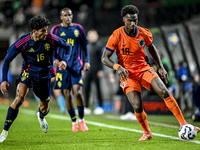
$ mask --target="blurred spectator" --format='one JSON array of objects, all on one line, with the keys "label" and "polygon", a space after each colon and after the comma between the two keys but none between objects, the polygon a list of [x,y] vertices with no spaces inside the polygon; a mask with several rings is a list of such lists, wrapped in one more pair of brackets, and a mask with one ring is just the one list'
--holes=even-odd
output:
[{"label": "blurred spectator", "polygon": [[200,84],[199,84],[195,86],[193,90],[193,97],[194,105],[197,109],[196,110],[192,115],[192,120],[195,121],[200,121]]},{"label": "blurred spectator", "polygon": [[[177,70],[178,81],[179,80],[181,84],[181,90],[183,94],[183,95],[188,92],[190,92],[191,94],[192,90],[192,82],[190,80],[190,76],[189,76],[187,64],[185,62],[181,61],[180,63],[179,61],[179,66]],[[181,108],[184,112],[186,110],[188,106],[187,102],[187,98],[184,97],[183,101],[181,101]]]},{"label": "blurred spectator", "polygon": [[85,85],[84,90],[85,94],[85,114],[91,114],[91,110],[89,107],[89,101],[91,90],[91,85],[92,81],[95,83],[97,91],[97,95],[99,107],[98,107],[94,110],[94,114],[99,115],[104,113],[104,111],[102,107],[103,104],[102,95],[100,84],[100,78],[103,77],[103,67],[101,61],[102,52],[103,46],[98,40],[99,36],[97,32],[98,31],[91,29],[93,30],[88,31],[87,35],[88,41],[88,47],[90,55],[90,60],[91,66],[90,70],[86,72],[85,79]]}]

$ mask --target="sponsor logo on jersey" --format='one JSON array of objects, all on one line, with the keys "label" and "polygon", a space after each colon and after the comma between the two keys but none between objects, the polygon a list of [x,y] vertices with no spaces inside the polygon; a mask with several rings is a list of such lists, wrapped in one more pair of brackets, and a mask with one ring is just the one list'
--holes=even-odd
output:
[{"label": "sponsor logo on jersey", "polygon": [[78,37],[79,36],[79,32],[80,31],[76,30],[74,32],[75,37]]},{"label": "sponsor logo on jersey", "polygon": [[44,47],[45,47],[45,50],[49,51],[50,50],[50,46],[47,42]]},{"label": "sponsor logo on jersey", "polygon": [[35,52],[33,48],[32,48],[28,51],[31,52]]},{"label": "sponsor logo on jersey", "polygon": [[145,43],[144,44],[144,39],[140,39],[139,42],[139,46],[142,47],[143,47]]},{"label": "sponsor logo on jersey", "polygon": [[61,36],[65,36],[67,35],[63,32],[59,35]]}]

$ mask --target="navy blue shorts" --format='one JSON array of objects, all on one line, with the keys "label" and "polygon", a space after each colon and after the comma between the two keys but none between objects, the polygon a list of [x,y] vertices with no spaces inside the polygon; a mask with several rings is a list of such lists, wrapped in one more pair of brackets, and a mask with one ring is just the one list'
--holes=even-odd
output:
[{"label": "navy blue shorts", "polygon": [[39,78],[35,77],[38,76],[33,74],[35,73],[29,73],[29,71],[25,71],[24,69],[24,72],[22,72],[16,81],[16,86],[20,82],[28,86],[30,89],[33,88],[33,91],[37,97],[39,97],[41,100],[42,101],[48,102],[50,99],[51,86],[51,82],[50,79],[46,78],[42,79],[43,78]]},{"label": "navy blue shorts", "polygon": [[81,74],[81,70],[77,71],[69,70],[71,71],[66,70],[62,71],[58,70],[57,69],[56,78],[54,89],[71,89],[72,86],[76,84],[83,86],[83,82]]}]

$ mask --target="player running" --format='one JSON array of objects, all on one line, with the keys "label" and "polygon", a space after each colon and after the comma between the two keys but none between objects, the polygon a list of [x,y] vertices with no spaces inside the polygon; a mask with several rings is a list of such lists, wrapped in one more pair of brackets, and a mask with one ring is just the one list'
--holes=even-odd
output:
[{"label": "player running", "polygon": [[[121,9],[121,14],[123,18],[124,26],[121,27],[115,30],[108,40],[106,47],[102,56],[102,63],[107,66],[116,70],[118,73],[121,81],[120,85],[124,92],[127,96],[134,109],[135,113],[137,119],[144,131],[143,136],[138,141],[143,141],[153,138],[147,121],[147,115],[143,109],[141,97],[141,85],[147,89],[155,92],[162,97],[165,102],[167,106],[177,119],[180,125],[181,126],[187,123],[184,118],[180,109],[176,101],[170,93],[153,68],[149,66],[145,60],[146,54],[145,56],[144,49],[145,45],[147,46],[150,53],[156,62],[159,68],[159,73],[166,83],[168,82],[168,75],[163,66],[156,48],[152,42],[153,40],[151,32],[147,29],[137,26],[138,21],[138,17],[139,11],[136,6],[132,5],[127,5]],[[118,57],[119,64],[115,64],[110,58],[115,49]],[[198,133],[200,130],[200,128],[196,127]]]},{"label": "player running", "polygon": [[48,26],[50,25],[50,21],[42,16],[39,15],[32,18],[29,22],[32,32],[26,34],[22,36],[13,43],[8,50],[4,60],[2,73],[3,72],[1,87],[1,92],[6,95],[9,84],[7,78],[7,74],[10,63],[20,52],[24,60],[23,64],[23,68],[20,75],[18,79],[18,89],[16,97],[8,109],[6,118],[3,130],[0,136],[0,143],[4,142],[7,137],[9,128],[12,124],[16,118],[18,114],[19,108],[22,104],[29,90],[32,88],[36,96],[40,98],[40,103],[39,110],[37,114],[37,117],[41,127],[42,131],[46,133],[48,130],[48,125],[44,117],[49,113],[50,107],[49,109],[50,93],[50,82],[51,78],[55,76],[52,66],[52,61],[53,47],[56,46],[62,47],[64,50],[64,55],[58,66],[60,70],[66,69],[68,62],[70,58],[71,49],[71,45],[67,43],[64,39],[58,37],[58,36],[47,33]]},{"label": "player running", "polygon": [[[85,59],[84,70],[89,70],[90,68],[89,52],[87,46],[87,42],[86,35],[83,28],[80,24],[72,23],[73,15],[71,9],[67,8],[63,8],[60,12],[60,17],[62,21],[62,23],[54,26],[51,31],[51,33],[55,34],[67,40],[68,43],[71,44],[72,48],[72,52],[70,56],[70,60],[68,63],[67,69],[64,71],[60,71],[58,68],[57,71],[55,85],[55,89],[62,89],[66,100],[66,105],[70,116],[72,121],[72,131],[75,132],[79,131],[79,127],[78,125],[72,98],[72,88],[76,99],[76,103],[78,110],[79,120],[79,124],[83,132],[88,131],[88,128],[84,120],[84,100],[82,92],[83,81],[82,79],[81,72],[83,68],[82,53],[81,49],[84,51],[85,55]],[[58,54],[55,61],[54,62],[55,66],[58,66],[58,63],[63,56],[62,49],[59,49]],[[62,94],[60,90],[53,90],[60,93],[56,95],[58,96]]]}]

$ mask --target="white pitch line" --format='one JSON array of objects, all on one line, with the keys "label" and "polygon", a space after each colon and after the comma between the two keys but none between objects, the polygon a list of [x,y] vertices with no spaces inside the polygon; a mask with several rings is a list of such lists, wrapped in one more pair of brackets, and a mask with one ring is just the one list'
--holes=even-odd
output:
[{"label": "white pitch line", "polygon": [[[105,124],[91,121],[86,120],[85,122],[88,124],[94,125],[96,126],[108,128],[122,130],[134,132],[139,133],[143,133],[143,131],[141,130],[132,129],[128,128],[121,127],[110,125]],[[51,118],[55,119],[64,120],[70,121],[72,120],[68,117],[54,114],[49,114],[48,113],[47,118]],[[176,137],[163,134],[155,133],[151,133],[155,136],[167,138],[171,139],[180,140],[181,140],[180,138]],[[22,108],[20,108],[20,113],[22,113],[30,115],[36,115],[36,111],[26,109]],[[2,105],[0,105],[0,109],[5,110],[9,109],[8,108],[8,106]],[[194,142],[192,143],[200,144],[200,141],[194,140],[190,141],[183,141],[186,142]]]}]

